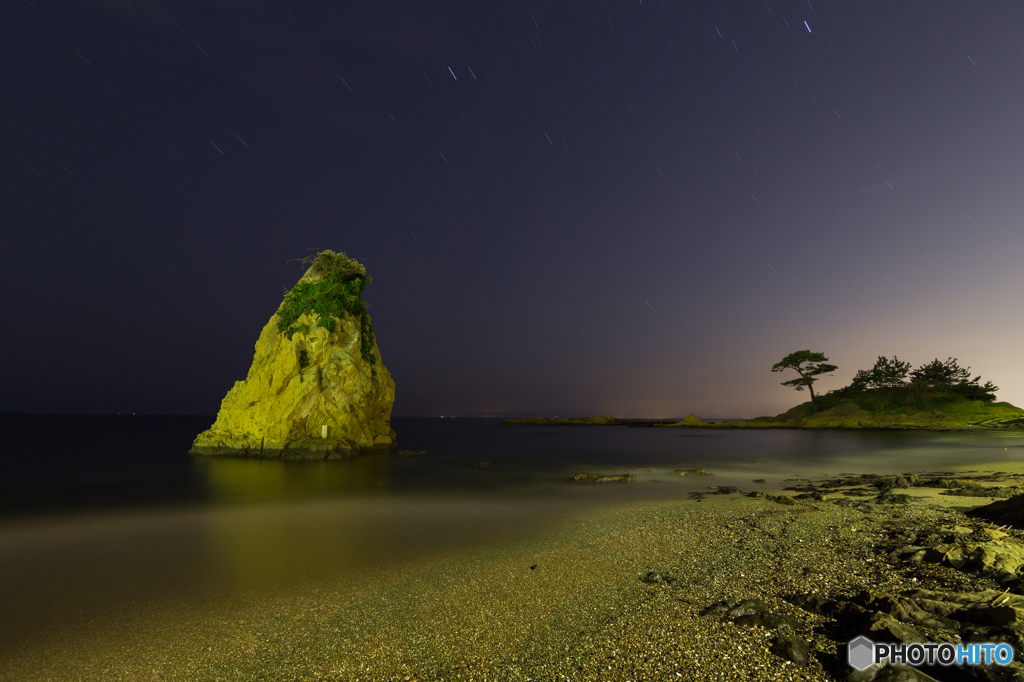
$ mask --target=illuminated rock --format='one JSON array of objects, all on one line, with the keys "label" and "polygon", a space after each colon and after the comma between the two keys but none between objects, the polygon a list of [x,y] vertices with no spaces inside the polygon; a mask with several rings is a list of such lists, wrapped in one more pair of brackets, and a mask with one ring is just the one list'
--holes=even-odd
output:
[{"label": "illuminated rock", "polygon": [[191,450],[193,454],[309,459],[344,458],[366,450],[394,448],[395,435],[389,424],[396,386],[382,361],[360,293],[369,280],[364,267],[342,254],[327,251],[320,253],[261,332],[249,374],[228,392],[212,427],[198,436]]}]

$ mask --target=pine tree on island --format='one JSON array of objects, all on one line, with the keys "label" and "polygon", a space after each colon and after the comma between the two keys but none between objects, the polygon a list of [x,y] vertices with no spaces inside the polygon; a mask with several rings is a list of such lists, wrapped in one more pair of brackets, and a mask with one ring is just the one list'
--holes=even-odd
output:
[{"label": "pine tree on island", "polygon": [[819,375],[833,372],[839,367],[828,363],[828,359],[822,352],[813,352],[809,350],[801,350],[788,355],[772,367],[772,372],[778,372],[788,369],[795,370],[801,377],[780,383],[785,386],[791,386],[800,392],[806,387],[810,392],[812,403],[815,399],[813,384]]}]

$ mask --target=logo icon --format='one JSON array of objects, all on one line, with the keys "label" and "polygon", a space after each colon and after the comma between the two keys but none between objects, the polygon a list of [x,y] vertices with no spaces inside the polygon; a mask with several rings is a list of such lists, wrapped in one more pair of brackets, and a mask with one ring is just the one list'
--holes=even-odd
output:
[{"label": "logo icon", "polygon": [[850,666],[857,670],[863,670],[874,664],[874,642],[864,636],[859,636],[848,643],[848,662]]}]

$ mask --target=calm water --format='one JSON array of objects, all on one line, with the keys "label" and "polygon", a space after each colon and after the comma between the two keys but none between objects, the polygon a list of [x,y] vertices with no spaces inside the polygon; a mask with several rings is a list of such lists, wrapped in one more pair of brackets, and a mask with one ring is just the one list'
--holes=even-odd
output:
[{"label": "calm water", "polygon": [[[187,628],[210,629],[225,615],[272,602],[282,609],[299,591],[325,585],[355,587],[402,567],[520,539],[597,508],[646,499],[681,499],[710,483],[670,476],[672,469],[702,466],[715,475],[711,482],[753,489],[752,478],[767,478],[776,489],[789,477],[985,468],[1019,470],[1024,439],[1012,436],[855,432],[737,431],[502,426],[498,420],[394,419],[400,449],[428,452],[402,456],[385,452],[340,462],[290,462],[190,457],[186,454],[193,437],[211,423],[211,417],[90,417],[40,416],[0,417],[0,605],[0,680],[7,663],[43,660],[48,650],[88,659],[100,635],[110,641],[176,622],[187,623],[175,637],[188,637]],[[636,484],[603,486],[573,484],[572,475],[579,473],[636,473]]]},{"label": "calm water", "polygon": [[8,517],[84,510],[193,505],[360,496],[475,495],[564,495],[580,488],[570,482],[574,473],[635,473],[641,483],[662,483],[670,486],[629,486],[625,496],[670,496],[693,489],[693,483],[666,475],[675,469],[702,466],[716,473],[716,482],[749,487],[750,477],[784,478],[844,473],[932,471],[978,462],[1016,461],[1024,452],[1015,436],[862,432],[742,431],[722,432],[614,427],[505,427],[496,419],[394,419],[400,450],[428,451],[410,456],[380,453],[342,462],[292,462],[190,457],[186,453],[196,434],[210,425],[212,417],[177,417],[0,415],[0,515]]}]

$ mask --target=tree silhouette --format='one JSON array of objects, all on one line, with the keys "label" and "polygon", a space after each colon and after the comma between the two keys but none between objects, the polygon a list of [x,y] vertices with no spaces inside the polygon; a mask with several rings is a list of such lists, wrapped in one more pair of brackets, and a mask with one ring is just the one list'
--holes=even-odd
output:
[{"label": "tree silhouette", "polygon": [[[961,385],[970,383],[970,368],[960,368],[956,358],[949,358],[944,363],[936,358],[930,363],[924,364],[912,371],[911,376],[914,381],[922,382],[931,387]],[[973,381],[978,382],[980,376]]]},{"label": "tree silhouette", "polygon": [[806,350],[801,350],[788,355],[772,367],[772,372],[777,372],[789,369],[795,370],[801,377],[780,383],[785,386],[791,386],[801,392],[806,386],[811,395],[811,401],[815,400],[813,385],[817,376],[835,371],[838,366],[827,363],[828,359],[823,353]]},{"label": "tree silhouette", "polygon": [[891,360],[880,355],[873,369],[866,371],[859,369],[853,381],[853,385],[862,388],[895,388],[905,385],[907,377],[910,372],[910,363],[899,361],[895,355]]},{"label": "tree silhouette", "polygon": [[950,388],[971,399],[977,399],[991,402],[994,398],[994,393],[1000,389],[989,380],[983,385],[979,385],[980,375],[971,379],[970,367],[963,368],[959,366],[956,358],[949,358],[944,363],[936,358],[930,363],[924,364],[910,372],[911,380],[931,388]]}]

